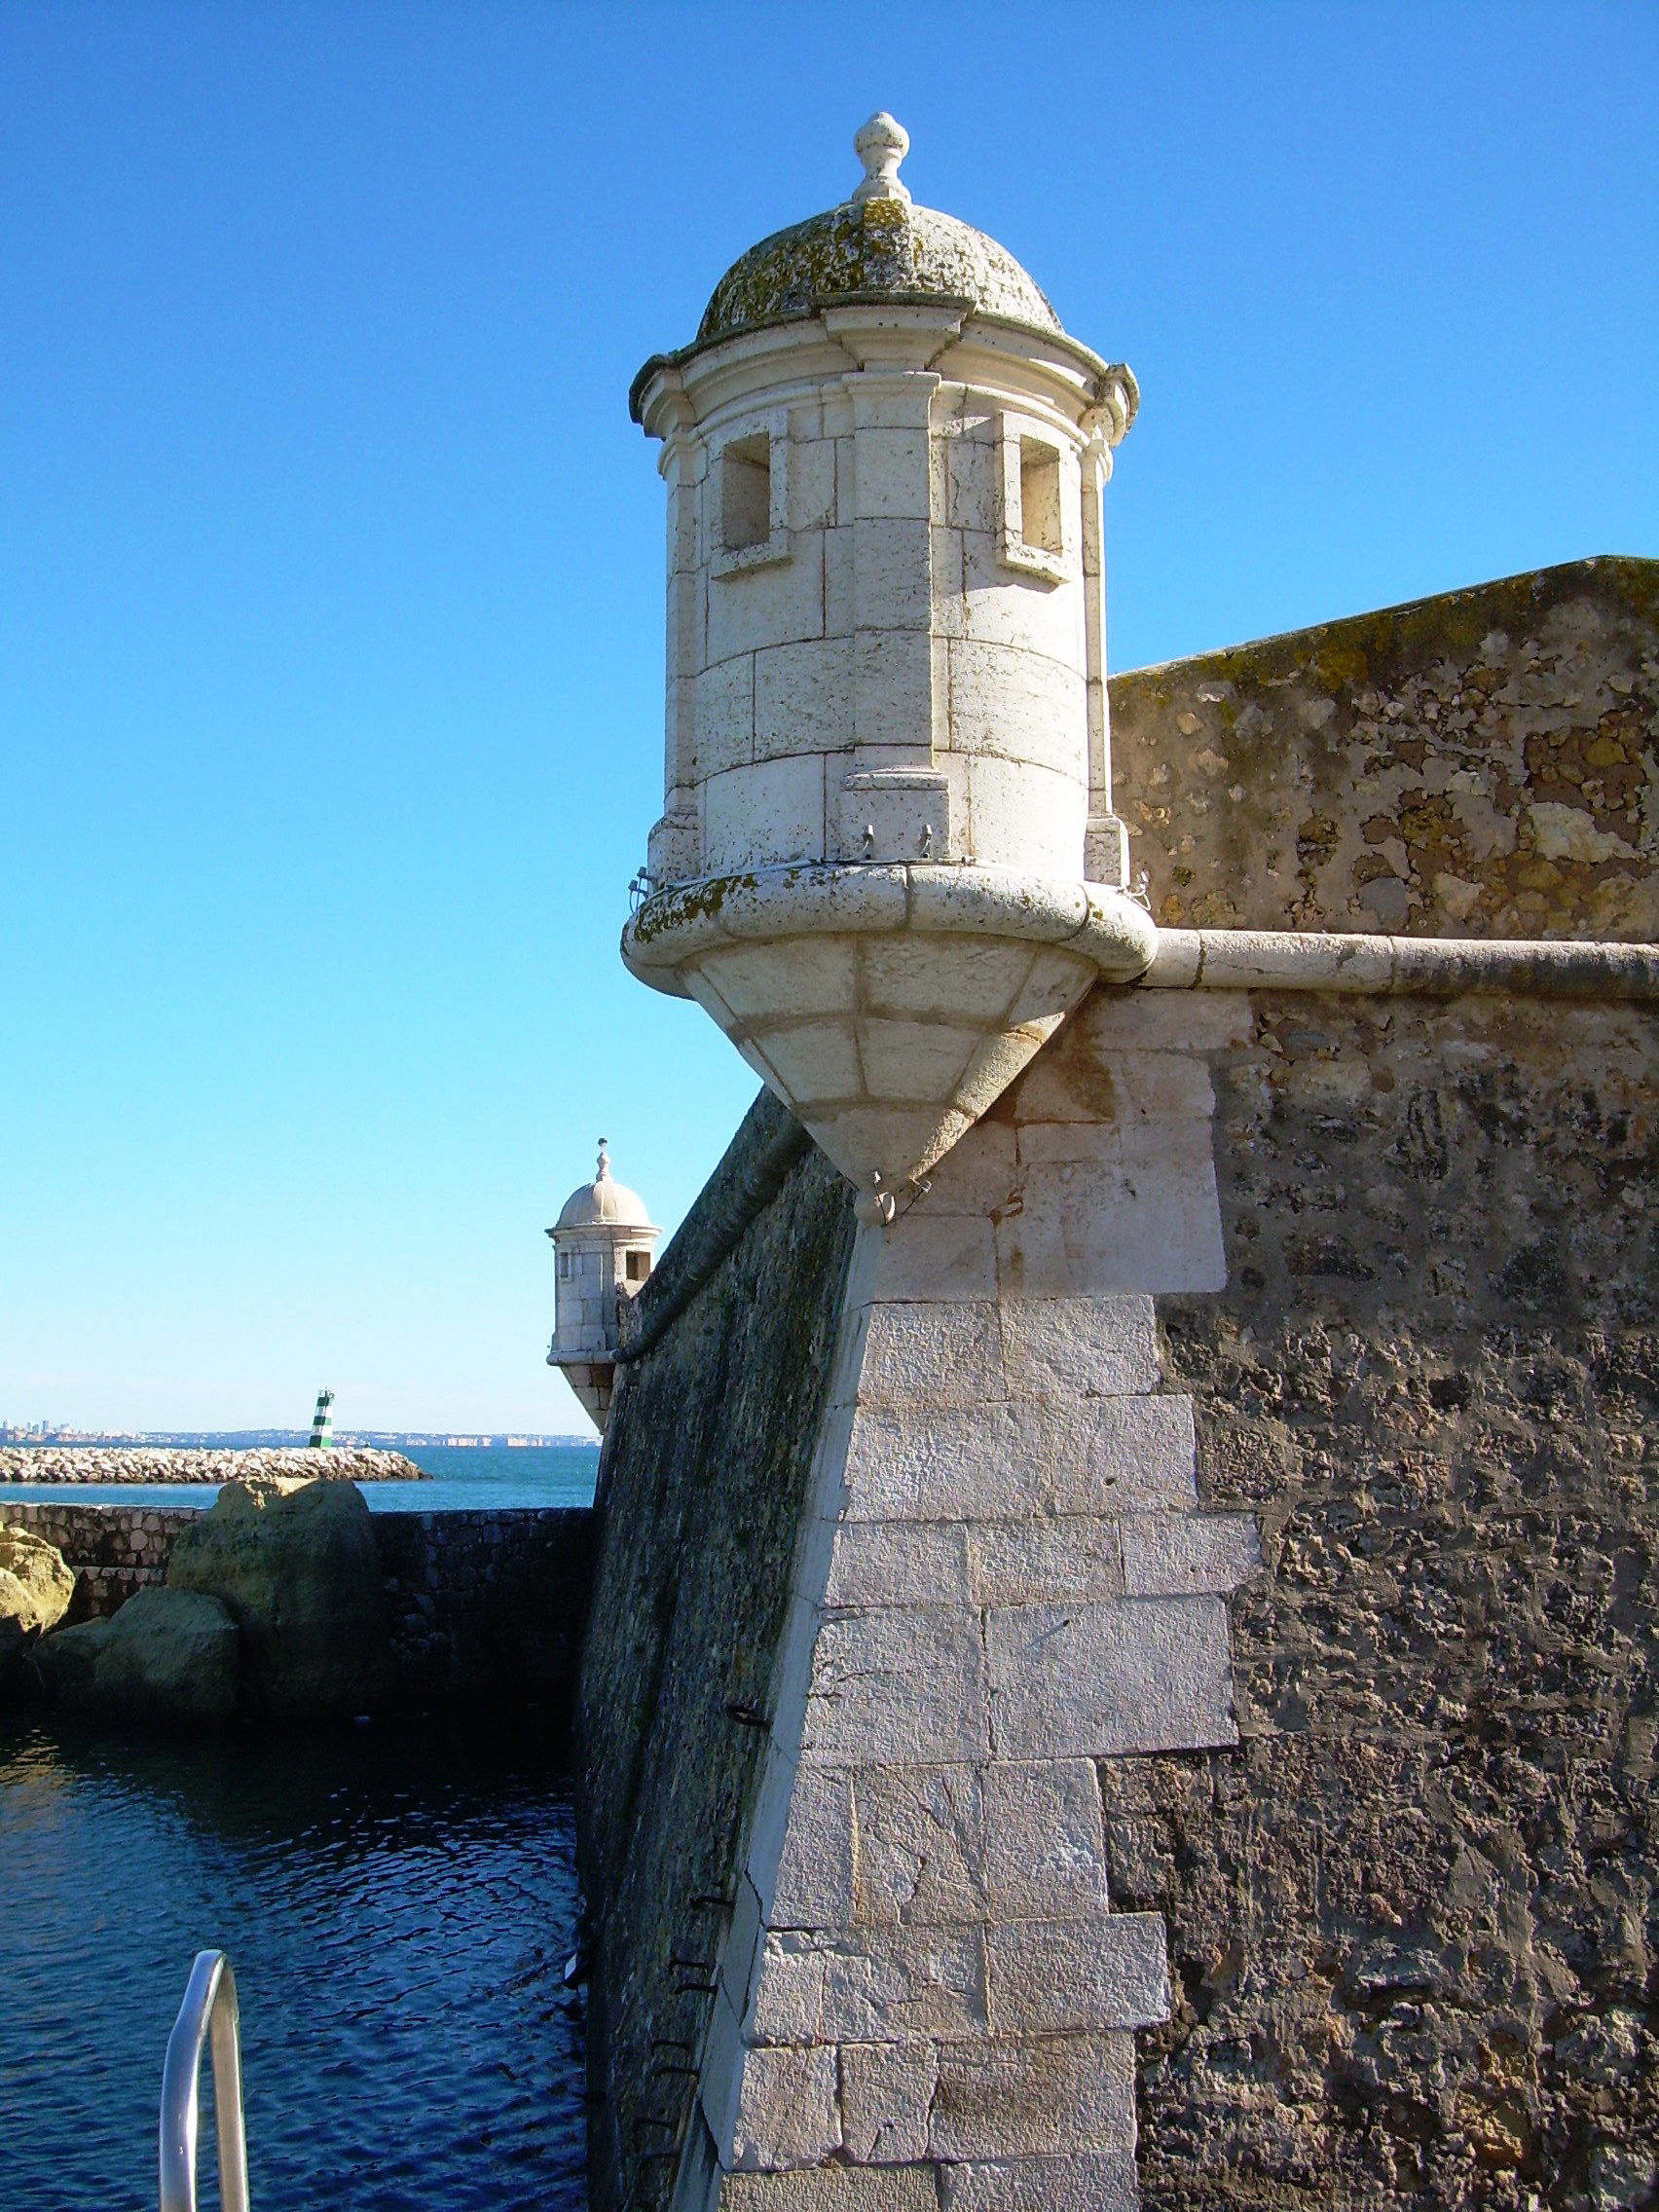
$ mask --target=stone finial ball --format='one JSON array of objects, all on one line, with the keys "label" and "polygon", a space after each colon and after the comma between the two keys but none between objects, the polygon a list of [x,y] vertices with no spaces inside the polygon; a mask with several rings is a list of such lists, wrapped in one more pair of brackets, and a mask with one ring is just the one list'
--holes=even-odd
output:
[{"label": "stone finial ball", "polygon": [[853,196],[855,201],[885,198],[908,201],[911,195],[898,177],[898,168],[910,148],[909,135],[893,116],[882,110],[871,117],[855,135],[854,145],[866,173]]}]

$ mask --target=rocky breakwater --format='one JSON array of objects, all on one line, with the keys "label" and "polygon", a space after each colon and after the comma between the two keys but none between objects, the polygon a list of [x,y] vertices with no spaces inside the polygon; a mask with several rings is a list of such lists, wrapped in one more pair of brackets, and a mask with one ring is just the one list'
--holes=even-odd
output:
[{"label": "rocky breakwater", "polygon": [[0,1449],[0,1482],[86,1484],[166,1484],[245,1482],[273,1478],[293,1483],[425,1480],[424,1471],[401,1454],[382,1449],[337,1446],[315,1451],[308,1447],[244,1450],[123,1446],[108,1447],[52,1446]]},{"label": "rocky breakwater", "polygon": [[122,1718],[223,1721],[243,1714],[287,1718],[357,1713],[384,1702],[391,1689],[391,1664],[381,1568],[368,1508],[354,1485],[322,1478],[304,1483],[269,1476],[226,1483],[217,1499],[174,1542],[165,1584],[140,1590],[112,1616],[45,1636],[35,1653],[42,1677],[61,1708]]}]

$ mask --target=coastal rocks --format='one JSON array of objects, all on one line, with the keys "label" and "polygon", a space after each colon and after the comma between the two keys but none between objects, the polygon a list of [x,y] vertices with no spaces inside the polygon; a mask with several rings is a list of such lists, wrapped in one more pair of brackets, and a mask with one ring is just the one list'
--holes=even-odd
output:
[{"label": "coastal rocks", "polygon": [[66,1612],[74,1592],[75,1576],[55,1546],[23,1529],[0,1524],[0,1690],[4,1689],[19,1659],[44,1633],[54,1628]]},{"label": "coastal rocks", "polygon": [[10,1525],[0,1525],[0,1658],[14,1641],[19,1642],[54,1628],[66,1612],[75,1588],[75,1577],[55,1546],[27,1530]]},{"label": "coastal rocks", "polygon": [[153,1588],[138,1591],[114,1616],[58,1632],[43,1641],[37,1653],[42,1673],[61,1709],[139,1720],[223,1723],[233,1718],[239,1706],[240,1641],[237,1627],[223,1604],[213,1597],[183,1590]]},{"label": "coastal rocks", "polygon": [[180,1532],[168,1561],[167,1585],[171,1591],[203,1593],[221,1601],[242,1633],[246,1682],[256,1709],[278,1716],[360,1712],[385,1701],[392,1675],[380,1560],[369,1509],[354,1486],[317,1479],[297,1488],[271,1478],[227,1484],[212,1507]]},{"label": "coastal rocks", "polygon": [[135,1447],[31,1447],[0,1449],[0,1481],[76,1484],[140,1484],[221,1483],[270,1474],[305,1483],[426,1480],[424,1470],[399,1453],[380,1449],[338,1446],[317,1451],[305,1447],[245,1450]]}]

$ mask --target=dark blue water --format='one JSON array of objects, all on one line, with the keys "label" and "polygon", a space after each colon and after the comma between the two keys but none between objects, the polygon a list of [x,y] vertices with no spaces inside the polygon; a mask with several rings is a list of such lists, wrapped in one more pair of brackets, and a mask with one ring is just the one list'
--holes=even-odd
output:
[{"label": "dark blue water", "polygon": [[[251,2204],[266,2212],[575,2212],[585,2201],[578,2004],[561,1984],[576,1906],[571,1807],[556,1756],[527,1721],[503,1733],[425,1715],[406,1725],[199,1741],[80,1739],[22,1722],[0,1723],[0,2194],[7,2212],[140,2212],[155,2205],[158,2098],[164,2048],[198,1947],[224,1947],[237,1972],[242,2014]],[[204,2096],[202,2205],[216,2207],[211,2124]]]},{"label": "dark blue water", "polygon": [[[546,1447],[422,1447],[408,1455],[433,1479],[424,1481],[372,1483],[358,1486],[373,1511],[489,1509],[548,1505],[591,1504],[600,1455],[598,1441]],[[82,1484],[0,1482],[0,1501],[18,1499],[206,1508],[217,1495],[217,1484]]]}]

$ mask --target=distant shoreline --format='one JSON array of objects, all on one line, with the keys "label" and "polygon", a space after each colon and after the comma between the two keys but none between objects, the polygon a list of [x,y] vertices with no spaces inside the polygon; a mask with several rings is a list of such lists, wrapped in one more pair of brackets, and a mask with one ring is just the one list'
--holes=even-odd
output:
[{"label": "distant shoreline", "polygon": [[[280,1451],[307,1447],[310,1429],[252,1429],[237,1431],[29,1431],[0,1423],[0,1452],[28,1451],[141,1450]],[[594,1438],[574,1433],[552,1435],[523,1432],[365,1431],[335,1429],[332,1445],[342,1449],[405,1453],[418,1449],[543,1450],[589,1447]]]},{"label": "distant shoreline", "polygon": [[218,1484],[257,1476],[365,1483],[427,1481],[426,1472],[400,1453],[344,1446],[233,1450],[221,1449],[36,1444],[24,1447],[0,1447],[0,1483],[62,1484],[66,1487],[100,1485]]}]

